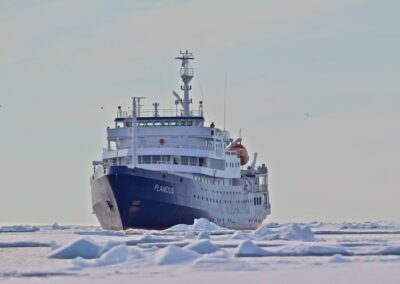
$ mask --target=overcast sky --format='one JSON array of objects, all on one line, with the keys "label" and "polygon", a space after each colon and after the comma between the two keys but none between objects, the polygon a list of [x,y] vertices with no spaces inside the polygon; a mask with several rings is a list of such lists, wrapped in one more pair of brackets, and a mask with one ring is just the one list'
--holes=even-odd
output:
[{"label": "overcast sky", "polygon": [[1,0],[0,9],[0,223],[96,223],[91,208],[89,178],[92,172],[91,160],[99,160],[105,144],[105,128],[111,124],[118,105],[129,106],[131,96],[145,96],[148,107],[157,100],[163,109],[173,107],[171,91],[179,88],[179,63],[173,59],[181,49],[190,49],[196,57],[192,96],[195,101],[204,100],[208,123],[213,121],[221,128],[223,121],[222,109],[225,75],[227,79],[227,128],[235,138],[241,128],[245,144],[251,153],[258,151],[260,160],[270,167],[271,221],[342,220],[398,220],[400,211],[400,124],[400,2],[395,0],[360,0],[164,1]]}]

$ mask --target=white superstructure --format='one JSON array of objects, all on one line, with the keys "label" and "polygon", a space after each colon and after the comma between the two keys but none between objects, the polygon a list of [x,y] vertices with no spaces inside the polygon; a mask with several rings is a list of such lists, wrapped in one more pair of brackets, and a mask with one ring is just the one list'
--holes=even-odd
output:
[{"label": "white superstructure", "polygon": [[[243,169],[249,160],[247,151],[241,143],[241,138],[234,141],[228,131],[216,128],[213,122],[206,126],[203,114],[203,102],[200,101],[197,109],[193,108],[189,93],[191,89],[190,82],[193,77],[193,69],[189,63],[193,58],[192,54],[187,51],[182,53],[177,58],[182,62],[180,73],[183,83],[181,87],[183,97],[174,91],[176,109],[159,109],[159,103],[154,103],[151,111],[141,109],[143,97],[132,97],[132,111],[123,110],[119,106],[114,126],[107,128],[107,148],[103,149],[102,160],[94,163],[97,172],[96,177],[100,177],[109,166],[126,166],[132,169],[138,168],[158,172],[166,173],[191,179],[193,183],[193,198],[191,206],[195,208],[209,212],[210,219],[220,224],[238,228],[249,227],[242,224],[250,221],[254,223],[253,227],[260,223],[270,211],[267,179],[268,171],[264,164],[256,168],[256,153],[251,165]],[[237,216],[243,208],[247,208],[242,217]],[[223,199],[217,198],[217,194],[227,194]],[[224,205],[216,208],[216,202],[221,204],[224,200]],[[263,205],[263,208],[257,207],[251,208],[254,202],[254,206]]]}]

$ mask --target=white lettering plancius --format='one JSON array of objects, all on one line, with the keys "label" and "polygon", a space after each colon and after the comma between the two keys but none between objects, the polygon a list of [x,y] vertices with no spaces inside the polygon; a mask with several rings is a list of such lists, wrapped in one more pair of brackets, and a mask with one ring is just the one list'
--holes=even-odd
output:
[{"label": "white lettering plancius", "polygon": [[167,186],[156,184],[155,183],[154,190],[154,191],[161,192],[169,194],[174,194],[174,187]]}]

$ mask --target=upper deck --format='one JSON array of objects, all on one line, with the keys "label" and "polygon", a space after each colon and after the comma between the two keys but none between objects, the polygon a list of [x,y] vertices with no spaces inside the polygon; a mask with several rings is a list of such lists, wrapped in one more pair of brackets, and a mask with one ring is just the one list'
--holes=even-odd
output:
[{"label": "upper deck", "polygon": [[177,58],[182,61],[180,73],[183,83],[181,87],[183,96],[173,91],[175,98],[175,109],[159,109],[159,103],[155,102],[152,110],[141,109],[143,97],[133,97],[132,109],[124,110],[119,105],[113,127],[107,127],[107,148],[103,150],[102,161],[103,165],[123,164],[133,167],[138,167],[155,170],[205,174],[210,176],[229,177],[235,178],[240,177],[240,164],[237,152],[227,150],[227,147],[232,140],[228,131],[217,129],[214,124],[206,125],[203,113],[203,102],[199,101],[197,109],[192,106],[193,101],[189,96],[189,92],[192,88],[190,82],[194,74],[188,62],[195,58],[187,51]]}]

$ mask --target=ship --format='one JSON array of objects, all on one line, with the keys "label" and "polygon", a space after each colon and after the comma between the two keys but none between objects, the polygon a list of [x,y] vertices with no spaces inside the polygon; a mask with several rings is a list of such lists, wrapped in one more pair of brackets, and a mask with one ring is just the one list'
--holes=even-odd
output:
[{"label": "ship", "polygon": [[172,92],[175,108],[169,109],[161,109],[158,103],[153,103],[150,110],[141,109],[144,97],[133,97],[126,110],[118,106],[116,116],[112,127],[107,127],[107,147],[103,149],[101,160],[93,161],[93,174],[90,179],[92,204],[92,208],[102,228],[109,230],[123,230],[131,228],[154,229],[164,229],[179,224],[193,224],[195,219],[204,218],[220,226],[233,229],[256,229],[271,212],[268,183],[268,169],[265,164],[257,165],[257,152],[253,155],[251,164],[248,152],[241,137],[234,139],[227,130],[217,128],[213,122],[207,124],[204,115],[204,102],[199,100],[198,107],[194,108],[190,93],[192,87],[190,83],[195,74],[191,62],[194,58],[193,54],[187,50],[175,57],[180,63],[179,71],[182,82],[180,93]]}]

